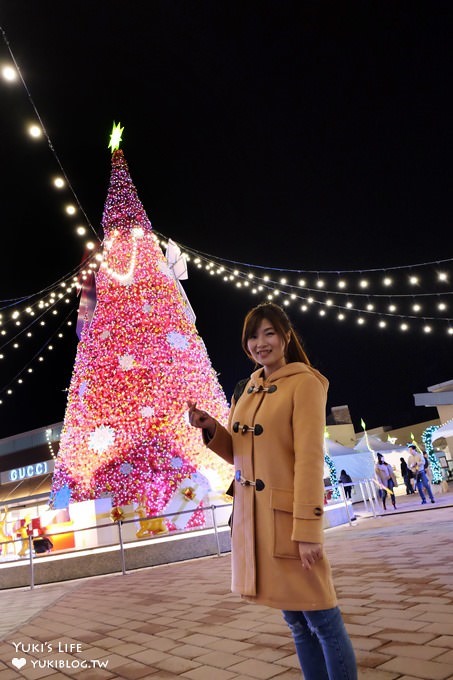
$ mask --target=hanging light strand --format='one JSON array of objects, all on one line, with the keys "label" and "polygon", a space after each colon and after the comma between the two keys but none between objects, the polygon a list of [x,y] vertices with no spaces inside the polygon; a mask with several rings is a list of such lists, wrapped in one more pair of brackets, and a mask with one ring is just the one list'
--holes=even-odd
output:
[{"label": "hanging light strand", "polygon": [[[50,344],[55,337],[64,325],[72,325],[70,321],[68,321],[70,316],[74,313],[76,307],[72,307],[58,327],[54,332],[50,338],[49,336],[29,361],[18,371],[15,374],[7,383],[0,388],[0,395],[7,394],[13,394],[12,385],[23,382],[22,377],[26,371],[32,372],[31,366],[35,363],[36,360],[44,360],[42,356],[43,351],[50,346]],[[2,402],[0,399],[0,405]]]},{"label": "hanging light strand", "polygon": [[38,120],[42,131],[47,141],[50,150],[61,172],[64,177],[68,187],[72,194],[80,210],[84,217],[87,224],[95,236],[99,241],[99,236],[90,221],[67,175],[56,151],[49,136],[41,116],[36,106],[32,96],[10,45],[8,38],[4,30],[0,25],[0,29],[5,44],[18,75],[29,101]]}]

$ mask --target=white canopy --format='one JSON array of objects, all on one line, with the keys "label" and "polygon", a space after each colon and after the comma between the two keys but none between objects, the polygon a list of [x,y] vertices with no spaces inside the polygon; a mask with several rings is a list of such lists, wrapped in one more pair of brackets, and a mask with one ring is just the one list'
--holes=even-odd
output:
[{"label": "white canopy", "polygon": [[328,454],[333,457],[335,456],[344,455],[356,454],[357,452],[353,449],[345,446],[333,440],[326,438],[325,443]]},{"label": "white canopy", "polygon": [[368,435],[364,434],[353,448],[357,452],[362,452],[371,450],[376,453],[379,452],[397,452],[406,451],[407,446],[396,446],[389,441],[385,442],[375,435]]},{"label": "white canopy", "polygon": [[448,437],[453,436],[453,419],[448,421],[434,431],[430,440],[434,441],[443,437]]}]

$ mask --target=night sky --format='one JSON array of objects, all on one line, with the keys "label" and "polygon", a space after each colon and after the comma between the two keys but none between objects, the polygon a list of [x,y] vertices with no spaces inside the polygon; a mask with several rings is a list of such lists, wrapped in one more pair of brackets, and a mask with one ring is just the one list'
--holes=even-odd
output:
[{"label": "night sky", "polygon": [[[7,40],[28,88],[0,80],[0,98],[2,266],[0,270],[0,298],[6,301],[42,290],[78,266],[84,254],[84,240],[75,234],[75,224],[87,223],[80,212],[76,221],[63,213],[62,204],[75,201],[69,189],[59,193],[50,185],[60,163],[93,230],[102,238],[100,224],[110,176],[109,136],[114,120],[124,126],[122,147],[141,200],[155,230],[189,248],[251,268],[308,270],[312,272],[382,270],[434,263],[424,270],[425,280],[440,268],[450,274],[443,291],[447,317],[453,317],[452,216],[451,184],[452,132],[452,2],[344,2],[184,0],[66,2],[3,0],[0,10],[1,29],[0,62],[10,61]],[[437,410],[414,406],[413,394],[452,378],[453,336],[439,329],[427,336],[416,319],[409,334],[392,327],[379,332],[372,317],[360,328],[352,317],[340,324],[334,314],[301,313],[296,303],[287,310],[302,338],[312,363],[331,380],[328,407],[348,404],[355,427],[403,426],[437,417]],[[52,354],[10,397],[3,392],[17,371],[31,360],[38,348],[23,341],[16,352],[6,345],[0,369],[0,438],[62,420],[78,338],[70,331]],[[253,368],[241,351],[240,338],[243,316],[250,307],[262,300],[189,266],[189,280],[183,284],[197,315],[197,325],[228,399],[236,382]],[[34,103],[51,142],[30,140],[24,127],[35,118]],[[415,292],[426,293],[423,281]]]}]

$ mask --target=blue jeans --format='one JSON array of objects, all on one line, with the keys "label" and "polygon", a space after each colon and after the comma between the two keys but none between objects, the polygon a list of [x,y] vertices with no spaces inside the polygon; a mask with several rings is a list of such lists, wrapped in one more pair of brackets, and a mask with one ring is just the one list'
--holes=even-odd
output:
[{"label": "blue jeans", "polygon": [[429,496],[431,501],[434,501],[434,497],[426,474],[424,470],[416,473],[416,483],[419,494],[422,500],[422,502],[426,502],[426,498],[423,492],[423,486],[427,492]]},{"label": "blue jeans", "polygon": [[317,611],[283,611],[283,616],[291,631],[294,641],[298,658],[305,680],[357,680],[357,670],[355,657],[352,645],[345,627],[339,607]]}]

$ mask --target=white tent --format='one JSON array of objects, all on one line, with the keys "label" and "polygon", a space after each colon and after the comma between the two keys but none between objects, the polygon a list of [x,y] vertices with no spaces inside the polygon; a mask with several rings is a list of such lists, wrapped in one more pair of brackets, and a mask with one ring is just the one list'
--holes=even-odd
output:
[{"label": "white tent", "polygon": [[372,451],[375,453],[380,452],[402,452],[407,450],[407,446],[396,446],[389,441],[385,442],[375,435],[368,435],[364,434],[354,447],[355,452]]},{"label": "white tent", "polygon": [[358,453],[362,453],[367,452],[370,457],[370,461],[373,465],[366,467],[370,477],[374,477],[374,467],[377,460],[377,453],[379,452],[383,454],[385,461],[391,465],[396,475],[399,484],[403,484],[400,466],[401,463],[400,458],[402,457],[407,460],[408,451],[406,446],[398,446],[389,441],[386,442],[380,439],[377,435],[373,435],[364,433],[353,449]]},{"label": "white tent", "polygon": [[[353,482],[370,478],[374,476],[374,464],[373,454],[368,449],[360,452],[342,445],[326,437],[325,442],[326,450],[332,459],[338,478],[343,468],[351,477]],[[362,499],[359,487],[354,489],[354,500],[358,501]]]},{"label": "white tent", "polygon": [[353,449],[345,446],[333,440],[326,438],[325,441],[327,451],[330,456],[334,457],[339,455],[343,455],[356,454],[357,452]]},{"label": "white tent", "polygon": [[451,419],[435,430],[432,435],[431,440],[434,441],[443,437],[449,437],[453,436],[453,419]]}]

